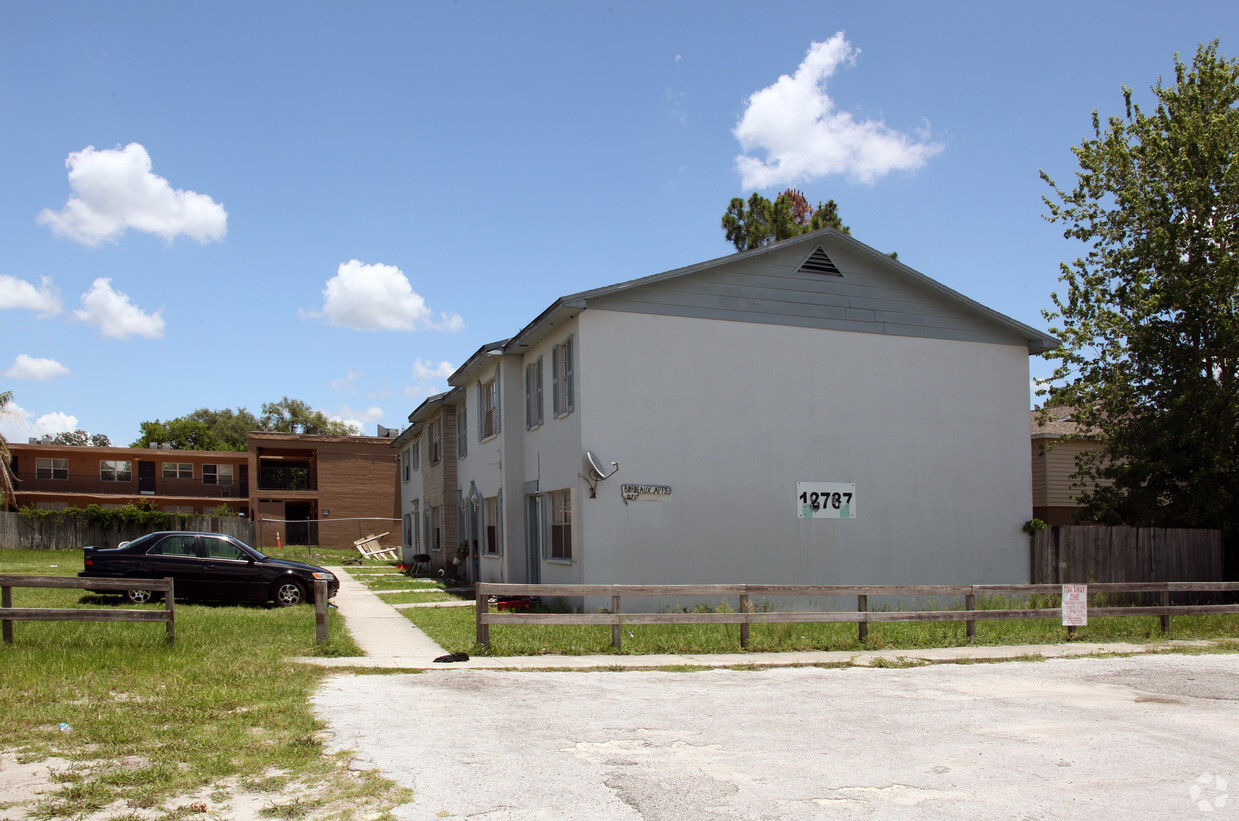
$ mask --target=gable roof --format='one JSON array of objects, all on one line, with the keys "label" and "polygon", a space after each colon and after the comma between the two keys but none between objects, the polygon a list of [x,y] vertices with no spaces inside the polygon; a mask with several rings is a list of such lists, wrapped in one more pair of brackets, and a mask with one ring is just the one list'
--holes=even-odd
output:
[{"label": "gable roof", "polygon": [[1002,343],[1025,343],[1031,355],[1059,347],[1057,339],[976,302],[917,271],[835,229],[827,228],[767,246],[560,298],[505,344],[505,351],[522,352],[587,308],[764,323],[894,335]]}]

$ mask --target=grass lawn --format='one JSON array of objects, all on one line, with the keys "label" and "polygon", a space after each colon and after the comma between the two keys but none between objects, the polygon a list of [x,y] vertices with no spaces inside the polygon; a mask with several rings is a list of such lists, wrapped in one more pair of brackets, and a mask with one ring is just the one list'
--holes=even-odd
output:
[{"label": "grass lawn", "polygon": [[[408,608],[401,612],[445,649],[477,655],[506,656],[550,654],[578,655],[613,654],[610,626],[526,625],[490,625],[491,648],[478,646],[473,608]],[[749,652],[776,652],[818,650],[843,650],[912,649],[968,645],[965,622],[870,623],[867,640],[859,641],[857,625],[840,623],[751,625]],[[1205,616],[1172,616],[1170,632],[1163,637],[1158,616],[1090,619],[1089,626],[1079,628],[1077,641],[1151,643],[1172,639],[1234,639],[1234,650],[1239,651],[1239,614],[1221,614]],[[739,625],[625,625],[621,654],[700,654],[741,652]],[[976,644],[992,646],[1066,643],[1067,632],[1058,619],[977,621]],[[990,604],[1012,609],[1023,604],[1001,600]]]},{"label": "grass lawn", "polygon": [[[237,793],[266,795],[263,813],[274,818],[382,816],[394,806],[408,800],[408,793],[376,775],[349,771],[345,756],[328,756],[308,699],[327,671],[286,660],[297,655],[360,656],[337,611],[330,611],[330,643],[316,646],[313,608],[238,604],[196,604],[176,602],[176,644],[167,647],[163,623],[14,622],[15,643],[0,646],[0,704],[5,705],[0,752],[15,755],[18,762],[58,759],[68,762],[56,789],[24,809],[31,818],[74,818],[106,808],[106,817],[118,821],[151,817],[146,812],[163,810],[161,817],[229,817],[228,801]],[[0,573],[74,576],[82,567],[81,551],[0,550]],[[13,604],[18,607],[130,607],[121,598],[78,590],[13,589]],[[0,796],[0,819],[12,805],[13,796]]]}]

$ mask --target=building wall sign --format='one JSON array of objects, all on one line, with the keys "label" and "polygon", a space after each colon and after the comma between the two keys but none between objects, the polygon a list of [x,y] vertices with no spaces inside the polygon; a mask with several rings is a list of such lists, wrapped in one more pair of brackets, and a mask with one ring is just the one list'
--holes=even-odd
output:
[{"label": "building wall sign", "polygon": [[804,519],[853,519],[857,516],[855,483],[796,482],[796,503],[797,517]]},{"label": "building wall sign", "polygon": [[672,490],[671,486],[667,485],[641,484],[622,484],[621,489],[622,496],[626,503],[630,501],[659,501],[664,502],[669,501]]}]

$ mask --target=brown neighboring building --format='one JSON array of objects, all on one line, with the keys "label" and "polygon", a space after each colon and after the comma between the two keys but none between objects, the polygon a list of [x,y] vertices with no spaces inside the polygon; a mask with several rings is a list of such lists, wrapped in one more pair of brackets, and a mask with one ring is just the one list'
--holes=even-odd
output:
[{"label": "brown neighboring building", "polygon": [[15,506],[50,510],[97,505],[106,508],[153,502],[158,509],[172,513],[208,515],[223,505],[238,515],[249,515],[248,461],[245,453],[213,451],[194,451],[148,448],[105,447],[9,443],[16,480]]},{"label": "brown neighboring building", "polygon": [[9,444],[16,478],[15,506],[54,510],[95,504],[108,508],[148,502],[165,512],[210,515],[224,504],[235,514],[255,518],[255,547],[274,546],[278,535],[282,544],[308,544],[352,550],[354,540],[372,533],[390,532],[383,544],[401,543],[397,455],[390,446],[391,438],[364,436],[323,436],[261,432],[250,432],[247,452],[209,451],[40,444]]},{"label": "brown neighboring building", "polygon": [[247,435],[251,509],[256,519],[256,546],[275,546],[277,531],[282,544],[311,544],[334,548],[352,548],[354,540],[370,534],[389,532],[383,544],[401,544],[397,454],[391,449],[391,438],[364,436],[326,436],[262,432],[252,432]]}]

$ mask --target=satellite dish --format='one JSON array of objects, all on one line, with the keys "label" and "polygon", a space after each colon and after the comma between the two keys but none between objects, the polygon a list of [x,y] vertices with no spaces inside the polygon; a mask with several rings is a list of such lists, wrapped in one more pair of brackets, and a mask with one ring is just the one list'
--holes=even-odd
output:
[{"label": "satellite dish", "polygon": [[619,466],[618,462],[612,461],[610,464],[612,469],[609,474],[602,468],[599,460],[592,452],[587,450],[585,456],[587,462],[589,466],[589,477],[584,477],[590,483],[590,494],[591,498],[595,497],[597,483],[608,478],[618,470]]}]

